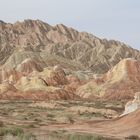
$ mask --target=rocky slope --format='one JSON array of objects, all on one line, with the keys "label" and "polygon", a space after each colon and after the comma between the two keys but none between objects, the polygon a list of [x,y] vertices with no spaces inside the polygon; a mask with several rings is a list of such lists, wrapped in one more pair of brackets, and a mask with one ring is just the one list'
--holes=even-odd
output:
[{"label": "rocky slope", "polygon": [[126,100],[133,98],[135,93],[140,91],[140,61],[136,60],[131,58],[132,59],[125,59],[119,62],[116,66],[109,70],[109,71],[98,78],[96,78],[92,80],[84,85],[78,88],[76,94],[83,98],[87,98],[91,99],[96,97],[101,97],[108,100],[110,99],[111,101],[112,99],[119,100],[123,100],[128,99]]},{"label": "rocky slope", "polygon": [[[70,80],[65,73],[65,71],[61,68],[59,66],[51,67],[44,68],[41,72],[40,69],[40,62],[38,66],[36,61],[23,61],[25,62],[20,65],[22,68],[22,64],[26,63],[27,69],[25,66],[25,69],[20,69],[20,71],[19,71],[15,69],[11,71],[2,70],[0,77],[1,78],[0,89],[0,99],[18,99],[37,100],[51,100],[49,99],[58,100],[60,99],[67,100],[80,98],[78,96],[74,94],[76,89],[81,85],[80,79],[77,81]],[[77,83],[76,87],[70,85]]]},{"label": "rocky slope", "polygon": [[83,32],[79,32],[71,28],[69,28],[61,24],[53,26],[38,20],[25,20],[25,21],[12,24],[3,22],[0,22],[0,99],[6,99],[10,98],[15,99],[19,98],[28,99],[38,99],[42,100],[51,99],[63,99],[86,98],[95,99],[99,97],[106,99],[128,99],[133,98],[135,92],[140,91],[140,51],[131,48],[123,43],[117,41],[102,39],[100,39],[90,34]]},{"label": "rocky slope", "polygon": [[[77,99],[75,98],[82,99],[88,99],[93,100],[99,98],[107,100],[121,100],[126,101],[133,98],[136,92],[140,92],[140,61],[130,58],[132,59],[128,58],[121,61],[115,66],[106,73],[101,75],[94,74],[90,72],[86,71],[72,71],[67,69],[63,69],[61,66],[47,67],[43,68],[45,63],[41,63],[37,60],[33,59],[27,59],[25,60],[15,68],[11,70],[1,69],[0,74],[0,95],[1,99],[8,99],[8,97],[17,99],[18,98],[29,99],[27,98],[34,99],[39,99],[43,100],[52,99]],[[60,96],[63,95],[65,96]]]},{"label": "rocky slope", "polygon": [[123,43],[116,41],[112,40],[100,39],[92,35],[85,32],[79,32],[71,28],[69,28],[61,24],[54,26],[52,26],[39,20],[26,20],[22,22],[17,22],[13,24],[2,22],[0,22],[0,64],[4,67],[8,69],[14,68],[21,64],[26,58],[31,59],[33,58],[43,63],[43,67],[49,66],[53,66],[59,64],[64,68],[68,68],[74,70],[90,70],[95,73],[102,73],[106,72],[116,64],[122,59],[130,57],[136,59],[140,59],[140,52],[131,48]]}]

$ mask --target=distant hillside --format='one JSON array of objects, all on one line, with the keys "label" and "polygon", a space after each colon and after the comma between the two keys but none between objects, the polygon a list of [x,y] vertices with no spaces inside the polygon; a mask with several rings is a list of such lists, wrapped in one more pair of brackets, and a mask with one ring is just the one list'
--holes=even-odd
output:
[{"label": "distant hillside", "polygon": [[35,59],[43,63],[43,67],[49,66],[53,66],[59,63],[62,67],[67,68],[74,70],[90,70],[95,73],[104,73],[106,72],[115,65],[121,60],[125,58],[130,58],[140,59],[140,52],[118,41],[102,39],[98,38],[91,34],[84,32],[79,32],[75,29],[69,28],[64,25],[60,24],[55,26],[52,26],[39,20],[26,20],[22,22],[17,22],[13,24],[7,23],[0,21],[0,64],[9,69],[15,68],[16,67],[23,62],[26,58]]}]

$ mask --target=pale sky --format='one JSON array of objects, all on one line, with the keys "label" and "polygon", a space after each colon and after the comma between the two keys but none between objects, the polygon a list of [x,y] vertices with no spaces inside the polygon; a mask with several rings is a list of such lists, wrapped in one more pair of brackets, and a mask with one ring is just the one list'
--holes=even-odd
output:
[{"label": "pale sky", "polygon": [[0,20],[7,22],[16,22],[17,20],[21,21],[25,19],[39,19],[44,21],[52,25],[62,23],[66,25],[74,28],[80,31],[86,31],[95,35],[101,38],[113,39],[122,41],[131,46],[140,50],[140,0],[0,0]]}]

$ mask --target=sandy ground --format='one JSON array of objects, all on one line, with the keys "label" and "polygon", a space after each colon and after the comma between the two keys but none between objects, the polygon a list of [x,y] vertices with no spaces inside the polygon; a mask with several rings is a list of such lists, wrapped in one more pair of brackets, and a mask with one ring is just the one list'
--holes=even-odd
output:
[{"label": "sandy ground", "polygon": [[[65,130],[69,132],[74,132],[91,134],[95,134],[107,137],[124,139],[126,137],[130,137],[128,136],[135,135],[140,136],[140,110],[138,110],[134,112],[120,118],[109,120],[101,119],[99,121],[98,117],[94,120],[86,121],[90,119],[87,119],[80,122],[75,121],[73,125],[68,122],[62,123],[63,122],[58,122],[56,121],[52,123],[48,123],[44,120],[43,115],[47,114],[49,110],[48,109],[34,108],[29,108],[29,106],[25,104],[27,103],[22,104],[12,103],[6,104],[2,103],[1,106],[1,111],[0,120],[4,122],[5,126],[11,126],[11,127],[15,126],[24,127],[24,129],[33,133],[37,135],[47,135],[49,131],[50,132],[62,130]],[[36,117],[42,117],[42,121],[38,125],[36,119]],[[62,116],[61,112],[62,113],[66,113],[65,111],[61,110],[57,110],[56,115],[58,113]],[[22,117],[26,116],[30,117],[32,117],[25,121]],[[14,114],[18,114],[16,117],[12,115],[14,110]],[[36,126],[34,127],[30,127],[28,126],[32,126],[32,124]],[[32,116],[28,113],[33,113],[33,115]],[[4,114],[2,114],[3,109],[4,110]],[[45,118],[48,120],[47,115]],[[52,108],[51,111],[55,111]],[[7,109],[8,107],[8,111],[6,111]],[[35,117],[33,116],[36,115]]]},{"label": "sandy ground", "polygon": [[39,129],[41,130],[49,130],[53,131],[60,130],[66,130],[75,132],[88,133],[97,134],[109,137],[124,139],[126,137],[130,137],[128,136],[135,135],[140,136],[140,110],[139,110],[135,112],[126,116],[113,120],[107,120],[97,121],[87,122],[79,124],[68,125],[66,124],[58,125],[54,125],[44,126]]}]

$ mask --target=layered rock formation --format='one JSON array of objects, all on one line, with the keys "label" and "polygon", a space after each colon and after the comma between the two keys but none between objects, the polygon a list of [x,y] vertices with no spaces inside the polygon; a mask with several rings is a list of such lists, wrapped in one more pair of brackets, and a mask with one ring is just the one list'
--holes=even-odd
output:
[{"label": "layered rock formation", "polygon": [[[3,75],[2,75],[0,87],[0,99],[19,99],[38,100],[45,100],[54,99],[52,100],[59,99],[75,99],[79,97],[74,94],[74,93],[76,89],[74,91],[72,87],[71,88],[67,88],[71,82],[68,82],[67,76],[66,75],[63,69],[58,66],[45,68],[44,67],[43,71],[40,66],[38,70],[37,68],[39,67],[36,65],[27,65],[27,68],[23,69],[24,70],[16,71],[20,69],[8,72],[5,71],[6,74],[5,75],[3,79]],[[29,61],[24,62],[24,63],[28,62],[32,62],[28,60]],[[21,66],[22,68],[22,64],[23,64],[22,62]],[[19,74],[19,72],[20,73],[20,77]],[[28,63],[31,64],[33,63]],[[37,67],[32,67],[35,66]],[[40,72],[41,69],[42,71]]]},{"label": "layered rock formation", "polygon": [[[45,97],[42,95],[44,92],[44,95],[48,94],[46,98],[48,99],[52,98],[57,99],[60,97],[58,93],[65,94],[62,99],[66,98],[67,95],[73,99],[76,97],[85,99],[94,99],[99,98],[109,100],[128,100],[133,98],[135,92],[140,92],[140,61],[133,59],[125,59],[119,62],[116,66],[111,69],[106,73],[101,75],[94,75],[93,73],[86,71],[77,71],[75,72],[70,70],[64,69],[60,66],[48,67],[43,68],[45,63],[36,63],[39,61],[34,61],[30,59],[25,59],[27,60],[18,65],[15,69],[7,71],[3,69],[0,74],[1,76],[1,86],[0,94],[3,95],[10,96],[9,92],[15,92],[19,94],[18,97],[22,95],[23,98],[28,97],[26,93],[33,95],[33,98],[40,99],[41,98],[37,96]],[[11,94],[12,97],[15,94]],[[35,93],[35,95],[32,94]]]},{"label": "layered rock formation", "polygon": [[90,70],[96,73],[103,73],[107,71],[121,60],[125,58],[132,57],[136,59],[140,59],[140,52],[131,48],[123,43],[116,41],[111,40],[109,41],[105,39],[100,39],[92,35],[85,32],[79,32],[71,28],[69,28],[61,24],[54,26],[48,24],[38,20],[26,20],[22,22],[17,22],[13,24],[2,22],[0,22],[0,64],[4,64],[4,67],[10,69],[20,64],[26,60],[24,59],[30,59],[34,58],[36,60],[40,61],[45,62],[45,66],[50,65],[48,66],[53,66],[59,64],[64,68],[68,68],[74,70]]},{"label": "layered rock formation", "polygon": [[82,86],[77,89],[77,95],[84,98],[94,98],[95,96],[100,97],[101,97],[108,100],[111,99],[121,100],[128,99],[126,100],[131,99],[134,97],[134,93],[140,91],[140,61],[138,61],[134,59],[130,58],[132,59],[125,59],[119,62],[115,67],[110,70],[105,74],[98,78],[96,78],[94,79]]},{"label": "layered rock formation", "polygon": [[[56,99],[81,98],[89,98],[91,99],[99,97],[106,99],[129,99],[133,97],[135,92],[140,91],[140,62],[138,61],[140,58],[140,51],[131,48],[125,44],[117,41],[102,39],[100,39],[86,32],[79,32],[73,29],[60,24],[60,25],[53,26],[38,20],[25,20],[25,21],[12,24],[3,22],[0,22],[0,93],[0,97],[6,99],[10,98],[49,99]],[[129,56],[132,59],[128,59]]]},{"label": "layered rock formation", "polygon": [[43,69],[46,65],[45,66],[45,62],[34,59],[28,58],[29,59],[25,59],[21,64],[17,65],[16,70],[23,73],[27,74],[32,72],[35,71],[39,71],[39,72],[43,71]]}]

